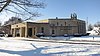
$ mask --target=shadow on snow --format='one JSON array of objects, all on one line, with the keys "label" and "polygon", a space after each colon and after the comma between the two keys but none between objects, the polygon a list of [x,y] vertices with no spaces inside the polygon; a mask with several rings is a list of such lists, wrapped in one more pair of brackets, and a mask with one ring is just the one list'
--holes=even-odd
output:
[{"label": "shadow on snow", "polygon": [[[60,55],[58,54],[63,54],[74,53],[75,51],[70,51],[66,52],[68,51],[64,52],[60,52],[52,53],[48,53],[46,54],[42,53],[41,54],[42,50],[50,49],[49,46],[45,46],[45,47],[38,48],[34,45],[31,43],[31,45],[35,48],[37,48],[35,50],[31,50],[23,51],[16,51],[6,50],[0,49],[0,52],[2,52],[10,54],[15,54],[23,56],[34,56],[32,55],[39,56],[49,56],[57,54]],[[81,52],[88,52],[90,50],[88,49],[84,49],[86,50],[82,50],[78,51],[76,50],[76,53]],[[53,48],[57,48],[66,47],[70,47],[68,46],[67,46],[63,45],[65,46],[52,47]],[[100,55],[100,54],[89,54],[95,56],[96,55]]]},{"label": "shadow on snow", "polygon": [[39,48],[38,48],[34,45],[31,43],[31,45],[35,48],[37,48],[35,50],[31,50],[23,51],[16,51],[6,50],[0,49],[0,52],[2,52],[10,54],[15,54],[23,56],[34,56],[32,55],[41,56],[39,55],[44,56],[50,55],[49,56],[56,54],[61,54],[66,52],[62,52],[52,53],[44,54],[40,52],[43,50],[49,49],[47,46]]}]

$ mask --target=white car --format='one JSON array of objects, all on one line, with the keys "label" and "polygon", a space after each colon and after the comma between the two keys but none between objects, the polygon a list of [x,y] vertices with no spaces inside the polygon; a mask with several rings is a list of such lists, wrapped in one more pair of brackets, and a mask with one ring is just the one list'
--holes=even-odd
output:
[{"label": "white car", "polygon": [[68,35],[69,34],[64,34],[64,37],[67,37]]}]

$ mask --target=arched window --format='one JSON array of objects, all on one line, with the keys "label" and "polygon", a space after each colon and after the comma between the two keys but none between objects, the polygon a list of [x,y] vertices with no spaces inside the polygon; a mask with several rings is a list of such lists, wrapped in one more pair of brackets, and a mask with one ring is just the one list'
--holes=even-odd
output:
[{"label": "arched window", "polygon": [[41,27],[41,33],[44,33],[44,27]]},{"label": "arched window", "polygon": [[56,34],[54,32],[54,29],[52,29],[52,34]]}]

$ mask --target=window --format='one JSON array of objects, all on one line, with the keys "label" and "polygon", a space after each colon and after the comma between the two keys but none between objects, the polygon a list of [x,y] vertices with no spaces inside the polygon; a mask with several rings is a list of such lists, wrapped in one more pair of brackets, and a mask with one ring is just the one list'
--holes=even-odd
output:
[{"label": "window", "polygon": [[60,25],[63,26],[63,24]]},{"label": "window", "polygon": [[59,25],[58,21],[57,23],[57,27]]},{"label": "window", "polygon": [[41,33],[44,33],[44,27],[41,27]]},{"label": "window", "polygon": [[72,29],[72,25],[71,27],[70,24],[68,24],[67,29],[70,30]]},{"label": "window", "polygon": [[15,26],[18,27],[18,25]]},{"label": "window", "polygon": [[65,21],[65,25],[66,27],[66,23]]},{"label": "window", "polygon": [[52,26],[55,26],[55,24],[52,24]]},{"label": "window", "polygon": [[56,34],[54,32],[54,28],[52,31],[52,34]]}]

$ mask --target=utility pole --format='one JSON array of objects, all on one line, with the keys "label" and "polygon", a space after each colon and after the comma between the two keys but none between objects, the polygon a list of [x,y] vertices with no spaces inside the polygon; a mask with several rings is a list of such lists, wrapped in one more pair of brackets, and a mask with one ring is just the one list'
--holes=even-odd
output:
[{"label": "utility pole", "polygon": [[86,20],[86,24],[87,30],[85,31],[88,31],[88,16]]}]

